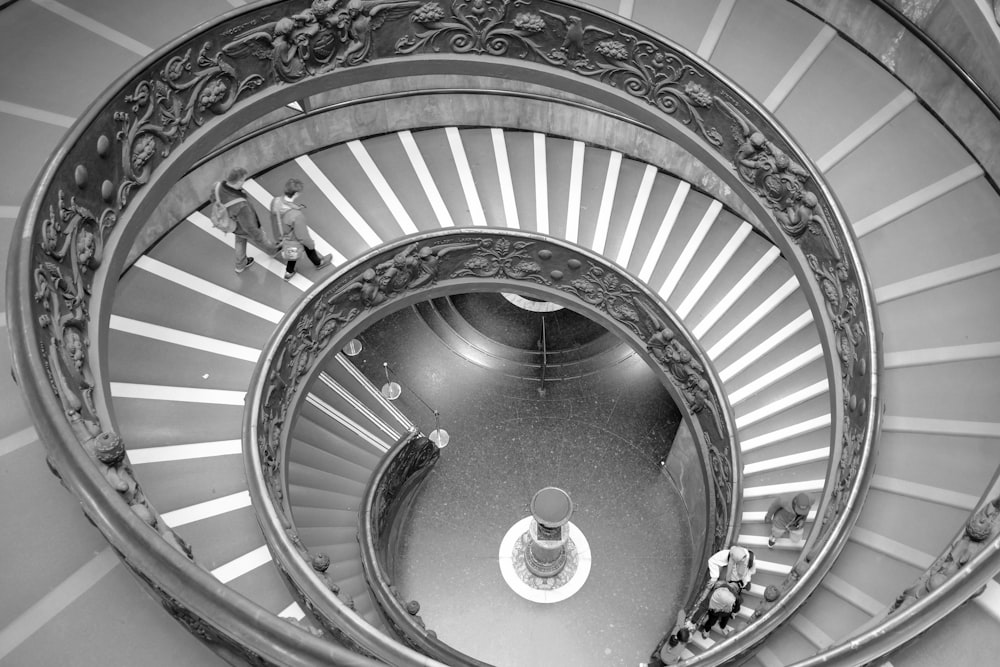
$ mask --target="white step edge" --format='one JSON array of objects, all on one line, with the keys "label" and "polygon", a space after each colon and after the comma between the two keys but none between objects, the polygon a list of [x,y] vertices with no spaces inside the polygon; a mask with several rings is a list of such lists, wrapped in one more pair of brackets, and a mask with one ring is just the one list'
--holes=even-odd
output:
[{"label": "white step edge", "polygon": [[109,327],[113,330],[205,352],[253,363],[257,362],[261,351],[258,349],[184,331],[112,314],[110,318]]},{"label": "white step edge", "polygon": [[600,205],[596,222],[594,237],[592,248],[596,253],[603,255],[605,251],[610,225],[610,221],[615,199],[623,155],[619,152],[613,150],[610,155]]},{"label": "white step edge", "polygon": [[228,583],[270,562],[272,557],[268,547],[264,545],[211,570],[211,574],[222,583]]},{"label": "white step edge", "polygon": [[242,441],[238,439],[137,448],[128,448],[127,452],[130,463],[134,465],[142,465],[223,456],[242,454]]},{"label": "white step edge", "polygon": [[736,390],[728,393],[730,403],[734,406],[751,397],[771,385],[801,369],[818,359],[822,358],[822,347],[818,344],[789,360],[775,367],[766,373]]},{"label": "white step edge", "polygon": [[912,417],[889,415],[883,418],[882,431],[918,433],[936,435],[952,435],[974,437],[985,437],[1000,438],[1000,423]]},{"label": "white step edge", "polygon": [[913,498],[937,504],[945,505],[970,512],[978,506],[981,497],[973,495],[941,488],[906,480],[876,474],[872,477],[871,488],[894,494]]},{"label": "white step edge", "polygon": [[572,146],[570,170],[568,175],[569,183],[567,198],[567,209],[564,240],[577,244],[579,240],[579,233],[584,162],[585,144],[580,141],[573,141]]},{"label": "white step edge", "polygon": [[[736,234],[728,240],[724,247],[716,256],[694,285],[678,307],[677,312],[680,317],[687,318],[691,312],[712,284],[716,281],[741,245],[744,239],[740,233],[740,228],[737,228]],[[718,209],[714,209],[717,202],[713,201],[712,207],[706,212],[703,224],[707,219],[709,228],[714,223],[721,208],[720,202]]]},{"label": "white step edge", "polygon": [[776,484],[753,486],[745,486],[743,492],[743,499],[750,499],[772,497],[777,497],[789,494],[817,492],[822,490],[825,483],[825,479],[814,479]]},{"label": "white step edge", "polygon": [[768,353],[813,322],[811,311],[805,311],[745,354],[734,361],[720,372],[720,378],[723,382],[727,382]]},{"label": "white step edge", "polygon": [[884,356],[884,364],[886,369],[930,365],[1000,357],[1000,341],[973,344],[888,352]]},{"label": "white step edge", "polygon": [[[777,247],[772,246],[740,277],[723,298],[716,303],[700,322],[692,328],[693,335],[700,340],[714,326],[775,261],[781,254]],[[750,234],[752,226],[745,222],[741,222],[737,230],[719,254],[731,258]]]},{"label": "white step edge", "polygon": [[155,259],[148,255],[141,255],[132,266],[137,267],[163,279],[250,314],[275,324],[284,316],[283,312],[199,277],[176,268],[161,261]]},{"label": "white step edge", "polygon": [[487,226],[488,224],[483,206],[479,195],[475,177],[471,169],[460,131],[457,127],[452,126],[445,129],[448,142],[457,171],[464,196],[474,226]]},{"label": "white step edge", "polygon": [[377,400],[380,401],[381,405],[395,417],[404,430],[408,430],[414,426],[413,422],[391,401],[390,401],[383,396],[376,385],[369,380],[343,353],[338,353],[335,358],[345,370]]},{"label": "white step edge", "polygon": [[509,160],[504,130],[500,128],[491,128],[491,137],[498,177],[506,227],[516,229],[520,229],[520,222],[517,209],[517,203]]},{"label": "white step edge", "polygon": [[921,571],[926,570],[935,561],[936,557],[903,543],[870,530],[856,526],[850,534],[849,539],[868,548],[901,562],[909,565]]},{"label": "white step edge", "polygon": [[711,359],[715,360],[752,328],[775,309],[779,304],[798,289],[798,281],[792,276],[755,308],[708,350],[707,354]]},{"label": "white step edge", "polygon": [[740,439],[741,452],[746,452],[770,445],[831,426],[831,417],[829,413],[747,439]]},{"label": "white step edge", "polygon": [[375,436],[369,431],[341,413],[311,393],[307,395],[307,402],[318,409],[327,416],[343,426],[374,448],[382,452],[388,451],[391,446]]},{"label": "white step edge", "polygon": [[837,35],[836,29],[824,24],[819,32],[791,66],[782,78],[764,100],[764,106],[770,111],[774,112],[784,101],[794,88]]},{"label": "white step edge", "polygon": [[848,155],[863,144],[917,99],[915,94],[910,89],[905,89],[856,129],[816,160],[816,166],[821,172],[826,173]]},{"label": "white step edge", "polygon": [[403,235],[418,233],[418,228],[391,186],[361,141],[357,140],[347,141],[347,147],[395,220]]},{"label": "white step edge", "polygon": [[362,415],[377,428],[395,441],[400,439],[401,434],[398,430],[394,429],[388,424],[365,404],[339,384],[326,372],[321,372],[319,376],[320,381],[334,392],[343,400],[350,404],[352,408]]},{"label": "white step edge", "polygon": [[829,447],[824,447],[811,450],[803,451],[788,455],[745,464],[743,468],[743,476],[747,476],[796,466],[819,461],[827,460],[829,456]]},{"label": "white step edge", "polygon": [[245,402],[246,390],[238,390],[208,389],[203,388],[116,382],[110,382],[111,395],[116,398],[126,398],[148,400],[171,401],[220,405],[243,406]]},{"label": "white step edge", "polygon": [[852,584],[838,576],[828,572],[821,581],[820,585],[858,609],[873,617],[885,611],[886,605],[880,602]]},{"label": "white step edge", "polygon": [[1000,269],[1000,254],[995,254],[912,277],[875,289],[875,298],[880,305],[895,300],[995,271]]},{"label": "white step edge", "polygon": [[174,528],[186,525],[248,507],[252,504],[248,490],[235,493],[160,514],[161,518],[167,526]]},{"label": "white step edge", "polygon": [[[648,283],[656,267],[660,261],[667,242],[678,218],[690,189],[690,184],[681,181],[675,191],[648,251],[638,275],[641,281]],[[682,260],[685,252],[681,252],[681,257],[675,262],[667,279],[659,291],[662,297],[667,301],[672,285],[668,290],[667,286]],[[693,241],[689,240],[689,245]]]},{"label": "white step edge", "polygon": [[741,429],[768,418],[827,392],[829,387],[829,381],[825,378],[817,382],[772,401],[766,405],[736,418],[736,428]]},{"label": "white step edge", "polygon": [[533,152],[536,220],[536,230],[540,233],[549,234],[548,187],[548,180],[546,145],[546,135],[536,132],[533,135]]},{"label": "white step edge", "polygon": [[436,217],[439,226],[443,228],[456,226],[451,216],[415,139],[409,130],[404,130],[397,134],[406,154]]},{"label": "white step edge", "polygon": [[615,261],[620,267],[627,268],[634,248],[639,229],[647,207],[654,181],[658,171],[655,166],[647,164],[629,216]]},{"label": "white step edge", "polygon": [[343,217],[369,247],[374,247],[382,243],[382,239],[330,179],[309,156],[300,156],[295,158],[295,162]]},{"label": "white step edge", "polygon": [[983,169],[976,163],[965,167],[869,215],[855,223],[853,227],[856,235],[860,238],[886,225],[977,178],[983,175]]}]

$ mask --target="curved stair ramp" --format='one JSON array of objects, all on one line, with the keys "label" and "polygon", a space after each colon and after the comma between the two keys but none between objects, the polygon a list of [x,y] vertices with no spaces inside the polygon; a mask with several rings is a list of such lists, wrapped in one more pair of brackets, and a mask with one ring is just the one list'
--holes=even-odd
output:
[{"label": "curved stair ramp", "polygon": [[[740,84],[770,104],[826,175],[854,222],[880,301],[886,348],[887,415],[884,422],[880,465],[865,509],[843,557],[791,625],[769,640],[756,660],[765,665],[788,664],[844,637],[877,615],[926,568],[974,509],[996,466],[995,373],[998,325],[992,305],[997,284],[995,226],[989,223],[997,202],[991,179],[906,88],[816,18],[785,2],[768,3],[767,21],[749,2],[677,3],[676,13],[664,16],[653,3],[628,3],[633,19],[676,38],[732,75]],[[115,383],[204,389],[213,401],[203,412],[227,412],[241,386],[231,382],[267,334],[255,340],[250,333],[267,319],[237,306],[231,296],[201,301],[200,310],[177,308],[163,327],[229,343],[227,362],[205,368],[220,384],[162,383],[181,368],[153,367],[145,378],[124,372]],[[819,434],[832,425],[820,409],[794,422],[780,423],[742,440],[760,446],[746,450],[748,489],[756,476],[765,495],[798,480],[775,476],[784,465],[792,473],[811,464],[811,454],[829,441]],[[145,421],[132,412],[135,427],[126,439],[130,449],[138,445],[199,445],[188,452],[220,452],[200,463],[219,467],[232,449],[233,433],[199,434],[196,439],[171,439],[170,402],[129,391],[115,399],[115,413],[121,420],[137,404],[153,406]],[[116,299],[111,336],[126,341],[157,321],[140,310],[118,310]],[[795,354],[742,380],[738,371],[726,378],[726,362],[716,362],[734,392],[795,359],[809,359],[811,344],[806,340]],[[796,331],[799,312],[756,340],[755,347],[785,330],[772,346],[776,349]],[[760,515],[748,498],[743,540],[749,546],[767,530],[753,530]],[[979,601],[956,614],[981,614],[990,607],[993,584]],[[269,308],[282,309],[280,276],[266,300]],[[58,133],[42,132],[34,146],[53,146]],[[221,247],[210,263],[227,267],[231,256]],[[205,340],[183,336],[195,355]],[[153,311],[158,287],[149,286],[147,309]],[[123,285],[145,270],[139,265],[125,274]],[[132,461],[145,487],[143,467],[157,463]],[[544,214],[538,219],[561,225],[561,216]],[[783,449],[794,438],[803,440],[803,449]],[[919,524],[898,521],[900,515],[923,517]],[[932,631],[926,642],[951,643]],[[20,171],[6,182],[27,185]],[[594,248],[606,245],[595,225]],[[92,35],[73,23],[70,34]],[[218,284],[243,289],[220,275]],[[161,438],[141,435],[160,427]],[[4,133],[4,142],[26,133]],[[785,549],[767,557],[779,562]],[[800,384],[786,396],[814,385]],[[74,622],[63,613],[61,624]],[[60,111],[78,112],[71,104]]]}]

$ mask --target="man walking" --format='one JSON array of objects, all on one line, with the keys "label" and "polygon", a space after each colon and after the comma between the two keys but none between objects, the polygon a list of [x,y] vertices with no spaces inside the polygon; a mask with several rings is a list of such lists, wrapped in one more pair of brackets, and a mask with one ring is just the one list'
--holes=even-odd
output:
[{"label": "man walking", "polygon": [[248,175],[247,170],[241,167],[235,167],[229,171],[225,179],[217,189],[219,202],[226,206],[229,214],[236,223],[236,227],[233,231],[235,236],[235,273],[241,273],[254,263],[253,258],[248,258],[246,252],[248,239],[252,239],[257,244],[265,247],[268,245],[263,236],[259,219],[254,207],[249,202],[247,193],[242,189]]},{"label": "man walking", "polygon": [[302,212],[305,207],[296,201],[304,188],[302,181],[293,178],[286,182],[283,196],[274,199],[271,204],[271,212],[275,216],[281,239],[281,254],[286,263],[285,281],[291,279],[295,274],[296,263],[303,252],[317,269],[330,265],[332,255],[319,256]]}]

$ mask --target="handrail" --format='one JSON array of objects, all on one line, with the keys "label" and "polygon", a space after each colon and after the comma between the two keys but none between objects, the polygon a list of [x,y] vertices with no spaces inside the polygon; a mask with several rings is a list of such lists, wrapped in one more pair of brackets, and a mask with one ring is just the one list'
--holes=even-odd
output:
[{"label": "handrail", "polygon": [[[764,636],[810,593],[843,545],[869,478],[878,419],[876,323],[872,295],[849,227],[815,168],[767,113],[710,66],[634,24],[597,9],[558,0],[535,0],[512,7],[509,0],[491,4],[480,17],[471,4],[393,3],[393,12],[363,4],[355,16],[331,2],[317,2],[305,11],[297,0],[265,0],[209,21],[150,55],[108,89],[74,126],[37,181],[29,201],[21,209],[9,264],[8,309],[15,370],[57,469],[128,563],[144,563],[143,574],[156,594],[187,609],[204,632],[266,656],[284,656],[300,648],[308,655],[334,655],[334,649],[311,644],[313,638],[271,617],[246,623],[238,594],[205,580],[196,566],[149,528],[155,513],[134,514],[138,488],[119,479],[128,473],[126,461],[85,449],[98,433],[114,438],[115,424],[105,375],[109,304],[128,248],[160,194],[203,153],[253,115],[342,82],[421,71],[502,75],[571,90],[634,118],[682,144],[742,192],[795,269],[818,322],[831,378],[834,419],[830,483],[819,507],[825,523],[810,536],[809,566],[750,632],[729,640],[704,655],[707,661],[738,655]],[[573,38],[579,28],[613,36],[590,41]],[[125,489],[115,503],[109,484]],[[345,32],[337,27],[342,19],[357,28]],[[258,647],[260,634],[275,640]]]},{"label": "handrail", "polygon": [[359,540],[362,563],[369,588],[384,619],[402,641],[413,648],[450,666],[485,667],[490,666],[460,652],[436,638],[436,634],[414,616],[418,608],[411,613],[409,603],[405,604],[393,586],[393,566],[395,546],[401,521],[420,485],[440,456],[437,446],[425,437],[414,433],[410,438],[402,441],[390,450],[372,473],[365,491],[359,517]]},{"label": "handrail", "polygon": [[972,75],[928,34],[918,25],[909,19],[903,12],[888,0],[868,0],[895,20],[908,32],[912,34],[938,57],[980,100],[999,121],[1000,119],[1000,105],[986,92]]},{"label": "handrail", "polygon": [[276,563],[327,630],[349,636],[371,653],[387,659],[390,648],[399,664],[412,664],[413,657],[398,653],[404,648],[384,646],[385,637],[354,614],[323,585],[302,559],[307,548],[299,541],[291,512],[286,465],[296,414],[313,381],[350,338],[398,307],[454,293],[481,290],[525,292],[584,311],[631,345],[658,374],[692,432],[702,460],[708,518],[702,559],[731,542],[739,530],[741,489],[739,451],[734,438],[734,420],[719,381],[702,350],[672,312],[644,285],[589,251],[546,236],[507,229],[477,228],[428,232],[400,239],[372,250],[315,284],[283,318],[265,347],[251,382],[244,420],[244,453],[250,497]]}]

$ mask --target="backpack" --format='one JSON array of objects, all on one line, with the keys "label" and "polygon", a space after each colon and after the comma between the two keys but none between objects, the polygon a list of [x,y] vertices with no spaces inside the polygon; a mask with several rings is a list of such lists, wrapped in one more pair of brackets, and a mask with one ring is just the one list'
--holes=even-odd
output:
[{"label": "backpack", "polygon": [[242,197],[236,198],[226,203],[221,203],[220,190],[222,183],[220,182],[215,185],[210,216],[213,226],[224,233],[234,232],[238,224],[229,211],[229,206],[237,203],[247,201]]}]

